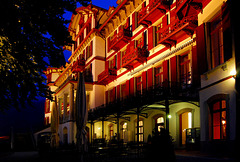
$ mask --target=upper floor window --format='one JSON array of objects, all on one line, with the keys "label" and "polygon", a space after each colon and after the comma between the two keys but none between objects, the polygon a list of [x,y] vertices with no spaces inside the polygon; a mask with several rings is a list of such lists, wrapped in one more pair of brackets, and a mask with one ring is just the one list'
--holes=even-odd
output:
[{"label": "upper floor window", "polygon": [[114,56],[110,61],[109,59],[109,69],[117,69],[116,65],[117,61],[117,57]]},{"label": "upper floor window", "polygon": [[191,73],[190,60],[188,52],[187,54],[181,55],[179,57],[179,64],[180,68],[179,66],[180,72],[180,82],[183,84],[191,84]]},{"label": "upper floor window", "polygon": [[211,62],[211,68],[214,68],[219,65],[225,62],[231,58],[232,56],[232,41],[230,27],[230,20],[228,8],[227,6],[223,6],[221,12],[217,14],[209,24],[209,28],[210,46],[211,56],[210,54]]},{"label": "upper floor window", "polygon": [[46,99],[45,104],[45,113],[49,113],[50,111],[50,100],[48,99]]},{"label": "upper floor window", "polygon": [[155,85],[161,85],[163,81],[163,69],[162,65],[159,66],[154,69],[155,74],[154,72],[155,75],[154,76]]}]

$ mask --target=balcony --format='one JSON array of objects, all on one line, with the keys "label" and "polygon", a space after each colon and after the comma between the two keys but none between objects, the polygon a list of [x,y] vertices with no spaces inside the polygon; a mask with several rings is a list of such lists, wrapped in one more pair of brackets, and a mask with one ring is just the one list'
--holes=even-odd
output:
[{"label": "balcony", "polygon": [[119,31],[119,32],[111,38],[110,39],[109,45],[109,49],[119,50],[120,49],[126,45],[131,39],[132,33],[130,29],[129,28],[125,29],[124,28],[120,30]]},{"label": "balcony", "polygon": [[150,25],[165,14],[168,9],[169,11],[169,1],[167,0],[150,0],[148,5],[140,10],[140,11],[138,15],[139,24],[148,25]]},{"label": "balcony", "polygon": [[189,16],[187,17],[186,17],[181,20],[175,19],[177,20],[173,22],[167,26],[158,30],[157,33],[159,33],[159,38],[161,39],[157,42],[160,44],[162,44],[169,48],[173,47],[171,46],[176,46],[177,42],[177,40],[186,34],[190,36],[192,36],[196,27],[198,26],[197,16]]},{"label": "balcony", "polygon": [[100,84],[104,84],[105,85],[116,79],[117,74],[117,70],[115,69],[106,69],[106,70],[99,74],[98,77],[98,81]]},{"label": "balcony", "polygon": [[76,59],[78,60],[74,62],[72,66],[72,72],[75,73],[83,71],[85,67],[85,60],[83,59]]},{"label": "balcony", "polygon": [[181,20],[184,16],[197,14],[202,11],[202,1],[204,0],[177,0],[176,3],[176,13],[179,19]]},{"label": "balcony", "polygon": [[132,49],[134,50],[127,51],[127,53],[123,56],[122,61],[122,67],[129,69],[127,70],[133,69],[133,65],[138,62],[141,63],[143,63],[147,61],[147,57],[149,56],[149,52],[146,48],[142,48],[138,47],[136,48]]}]

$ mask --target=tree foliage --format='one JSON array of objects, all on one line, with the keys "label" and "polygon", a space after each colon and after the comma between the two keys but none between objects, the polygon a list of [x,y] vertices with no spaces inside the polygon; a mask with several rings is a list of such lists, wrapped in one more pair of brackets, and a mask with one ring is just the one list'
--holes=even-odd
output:
[{"label": "tree foliage", "polygon": [[[26,101],[30,102],[38,96],[51,98],[51,93],[44,82],[43,72],[47,66],[51,66],[58,67],[63,65],[64,59],[62,47],[71,41],[66,25],[70,21],[63,18],[63,14],[67,11],[74,12],[77,4],[75,3],[79,2],[84,5],[88,4],[90,0],[1,0],[0,3],[0,66],[0,110],[3,110],[12,105],[18,109],[18,105],[23,105]],[[45,61],[46,57],[50,61],[50,65]]]}]

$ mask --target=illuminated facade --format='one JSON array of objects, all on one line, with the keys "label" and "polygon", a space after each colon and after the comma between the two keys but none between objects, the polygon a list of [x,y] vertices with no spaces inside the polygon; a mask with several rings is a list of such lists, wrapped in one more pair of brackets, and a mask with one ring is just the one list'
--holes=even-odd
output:
[{"label": "illuminated facade", "polygon": [[[74,102],[76,94],[77,72],[84,72],[86,85],[86,97],[89,114],[88,119],[89,141],[98,138],[104,138],[108,141],[114,138],[124,142],[146,142],[154,129],[164,128],[169,131],[175,142],[175,146],[179,148],[184,147],[191,142],[200,145],[200,140],[203,147],[208,147],[212,141],[219,140],[234,139],[234,128],[230,126],[234,123],[234,108],[235,94],[234,90],[235,80],[230,73],[235,67],[235,63],[229,50],[229,29],[230,25],[228,16],[228,8],[224,0],[118,0],[116,8],[111,7],[107,10],[91,5],[76,9],[77,14],[73,15],[69,27],[70,34],[75,42],[72,46],[65,47],[73,52],[65,68],[57,69],[53,72],[50,67],[46,72],[49,86],[56,94],[59,116],[59,131],[60,141],[67,143],[76,142],[76,129],[74,113]],[[186,137],[186,131],[198,132],[194,139]],[[46,122],[51,122],[50,115],[46,113]],[[46,103],[52,104],[48,100]]]}]

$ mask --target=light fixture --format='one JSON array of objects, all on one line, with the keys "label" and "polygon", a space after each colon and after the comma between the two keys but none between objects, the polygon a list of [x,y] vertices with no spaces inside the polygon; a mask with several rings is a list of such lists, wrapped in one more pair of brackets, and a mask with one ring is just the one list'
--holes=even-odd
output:
[{"label": "light fixture", "polygon": [[236,69],[234,69],[230,72],[230,76],[233,76],[231,77],[236,78]]},{"label": "light fixture", "polygon": [[166,116],[170,119],[172,116],[170,115]]}]

